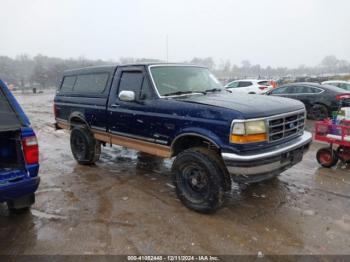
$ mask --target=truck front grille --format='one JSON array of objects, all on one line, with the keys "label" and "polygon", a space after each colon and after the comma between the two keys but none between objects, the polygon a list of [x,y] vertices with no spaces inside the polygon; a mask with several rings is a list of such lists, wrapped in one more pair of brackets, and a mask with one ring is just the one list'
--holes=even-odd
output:
[{"label": "truck front grille", "polygon": [[304,130],[305,122],[305,111],[299,111],[295,113],[289,113],[274,117],[268,119],[269,137],[269,142],[273,142],[288,138],[291,138],[295,136],[302,135]]}]

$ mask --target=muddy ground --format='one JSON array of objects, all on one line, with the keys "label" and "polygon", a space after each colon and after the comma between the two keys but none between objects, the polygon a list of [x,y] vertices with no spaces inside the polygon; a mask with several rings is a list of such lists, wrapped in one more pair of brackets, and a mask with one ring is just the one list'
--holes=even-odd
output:
[{"label": "muddy ground", "polygon": [[36,203],[28,213],[20,214],[9,214],[5,205],[0,205],[0,254],[217,254],[291,254],[350,254],[350,169],[342,166],[332,169],[321,168],[316,162],[315,151],[323,145],[314,143],[302,162],[284,173],[277,179],[245,188],[236,188],[226,205],[214,215],[204,215],[193,212],[184,207],[175,196],[169,174],[170,161],[149,168],[137,159],[136,152],[118,147],[104,148],[101,160],[94,167],[80,166],[73,160],[69,144],[69,134],[65,131],[55,131],[53,127],[52,102],[53,92],[35,95],[16,95],[28,114],[39,138],[41,163],[40,175],[42,180],[37,195]]}]

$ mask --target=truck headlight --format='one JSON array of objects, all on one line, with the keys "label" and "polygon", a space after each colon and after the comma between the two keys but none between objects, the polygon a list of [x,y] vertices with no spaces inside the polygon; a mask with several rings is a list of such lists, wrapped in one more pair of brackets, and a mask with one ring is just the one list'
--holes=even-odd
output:
[{"label": "truck headlight", "polygon": [[233,124],[230,137],[230,142],[233,143],[243,144],[246,143],[260,142],[267,141],[267,137],[266,124],[264,120],[256,120],[252,121],[240,122],[233,123]]}]

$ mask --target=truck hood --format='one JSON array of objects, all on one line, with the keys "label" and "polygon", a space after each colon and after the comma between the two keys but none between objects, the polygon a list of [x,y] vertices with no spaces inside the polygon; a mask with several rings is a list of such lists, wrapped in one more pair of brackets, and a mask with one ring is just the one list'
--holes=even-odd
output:
[{"label": "truck hood", "polygon": [[291,99],[279,97],[274,97],[263,95],[243,94],[223,92],[221,93],[213,93],[205,95],[199,95],[187,96],[182,98],[178,98],[179,100],[187,102],[214,106],[223,108],[230,109],[240,112],[244,118],[252,118],[265,117],[285,113],[294,111],[304,109],[304,104],[299,101]]}]

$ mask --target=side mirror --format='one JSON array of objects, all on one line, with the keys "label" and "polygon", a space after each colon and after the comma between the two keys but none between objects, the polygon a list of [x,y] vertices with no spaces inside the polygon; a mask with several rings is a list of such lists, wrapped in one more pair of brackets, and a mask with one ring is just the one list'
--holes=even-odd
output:
[{"label": "side mirror", "polygon": [[135,98],[135,92],[133,91],[129,91],[123,90],[125,91],[121,91],[118,96],[121,101],[124,101],[129,102],[137,100]]}]

